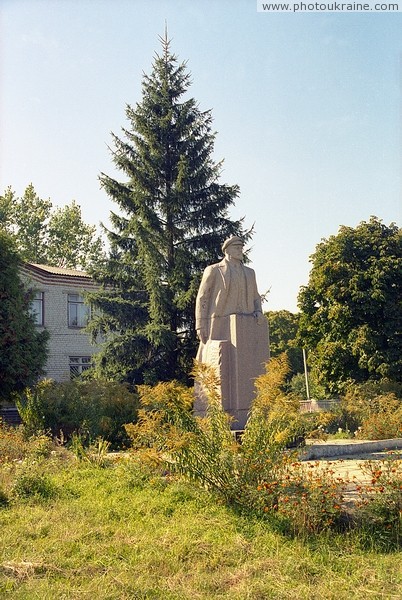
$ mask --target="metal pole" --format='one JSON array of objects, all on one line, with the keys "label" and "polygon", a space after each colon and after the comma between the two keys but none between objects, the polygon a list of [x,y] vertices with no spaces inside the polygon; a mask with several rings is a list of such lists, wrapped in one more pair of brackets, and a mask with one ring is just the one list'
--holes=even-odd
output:
[{"label": "metal pole", "polygon": [[306,352],[304,348],[302,350],[303,354],[304,370],[305,377],[306,389],[307,401],[310,401],[310,394],[308,376],[307,365]]}]

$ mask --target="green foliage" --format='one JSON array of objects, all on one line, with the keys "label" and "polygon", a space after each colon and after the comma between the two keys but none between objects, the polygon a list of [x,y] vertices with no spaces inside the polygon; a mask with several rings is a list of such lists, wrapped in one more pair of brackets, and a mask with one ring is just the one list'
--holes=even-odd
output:
[{"label": "green foliage", "polygon": [[103,245],[100,237],[96,235],[96,227],[84,223],[81,214],[81,208],[73,201],[68,205],[53,210],[51,200],[40,199],[31,183],[26,189],[22,197],[17,197],[16,193],[9,186],[0,198],[0,228],[8,232],[14,239],[22,259],[31,262],[69,268],[80,268],[84,269],[101,259],[103,252]]},{"label": "green foliage", "polygon": [[31,433],[50,430],[55,437],[61,433],[66,440],[74,433],[80,435],[87,443],[100,437],[105,439],[115,447],[123,447],[128,443],[128,439],[123,428],[123,424],[135,420],[137,412],[137,396],[129,390],[126,385],[99,380],[92,381],[78,380],[59,383],[47,380],[39,382],[35,387],[27,389],[16,399],[20,414],[27,431]]},{"label": "green foliage", "polygon": [[[207,396],[206,417],[202,419],[194,417],[191,412],[192,401],[188,389],[176,383],[161,383],[154,387],[143,387],[140,391],[142,407],[137,425],[125,425],[135,447],[142,446],[150,447],[168,468],[198,482],[222,495],[225,501],[241,508],[262,513],[267,511],[276,514],[283,495],[289,495],[296,484],[296,477],[290,477],[289,464],[291,460],[283,451],[288,444],[304,434],[303,420],[298,413],[298,401],[283,392],[289,368],[286,354],[270,361],[268,371],[257,380],[257,394],[241,442],[235,440],[230,429],[230,419],[222,408],[218,390],[218,380],[213,370],[203,365],[197,365],[195,372],[197,384],[203,387]],[[321,513],[321,527],[328,515]],[[280,509],[281,518],[287,519],[286,513]],[[311,494],[311,501],[316,503],[316,495]],[[317,527],[320,517],[316,515]],[[303,487],[304,494],[309,485]],[[269,503],[267,498],[268,490],[270,495]],[[264,497],[260,494],[264,489]]]},{"label": "green foliage", "polygon": [[380,461],[367,461],[364,468],[370,479],[370,483],[365,486],[359,486],[359,499],[357,505],[359,510],[357,515],[358,523],[363,533],[363,541],[370,547],[373,543],[373,538],[377,539],[377,545],[386,550],[400,547],[402,540],[402,462],[388,459]]},{"label": "green foliage", "polygon": [[19,499],[28,499],[49,500],[55,497],[57,490],[51,478],[46,474],[42,472],[35,472],[31,465],[27,466],[16,476],[12,492],[12,496]]},{"label": "green foliage", "polygon": [[153,384],[174,379],[187,381],[197,344],[194,323],[194,304],[201,274],[206,265],[217,260],[221,253],[221,244],[228,235],[239,234],[246,240],[250,235],[243,231],[242,222],[230,220],[228,210],[239,193],[238,187],[219,183],[222,164],[213,162],[214,134],[211,129],[212,119],[210,111],[201,111],[194,99],[184,97],[190,85],[190,75],[170,50],[169,40],[162,39],[162,53],[155,58],[151,75],[144,75],[141,100],[134,108],[128,105],[126,111],[128,126],[124,131],[125,140],[113,135],[113,163],[126,179],[120,182],[102,173],[100,178],[102,186],[120,211],[111,213],[112,230],[108,231],[110,253],[107,260],[92,270],[92,275],[103,289],[89,296],[90,302],[100,310],[89,326],[94,337],[105,336],[103,350],[97,357],[97,369],[105,377],[137,384]]},{"label": "green foliage", "polygon": [[298,329],[299,315],[286,310],[281,310],[277,311],[269,311],[265,313],[268,319],[269,325],[270,353],[272,357],[276,357],[286,351],[290,365],[290,371],[289,376],[304,372],[304,367],[303,363],[302,350],[296,346],[296,338]]},{"label": "green foliage", "polygon": [[[109,469],[96,469],[78,460],[62,461],[51,458],[45,463],[57,493],[48,501],[41,498],[18,498],[9,496],[8,508],[0,511],[0,595],[17,599],[96,597],[100,600],[119,600],[123,598],[172,600],[199,598],[241,599],[284,598],[337,600],[376,598],[399,598],[402,580],[397,552],[402,547],[393,538],[387,522],[362,530],[358,519],[340,534],[332,530],[317,531],[306,540],[299,535],[293,537],[292,516],[288,520],[289,528],[280,527],[270,512],[260,511],[261,519],[247,511],[234,510],[223,503],[218,495],[173,476],[143,465],[141,455],[119,456]],[[316,488],[311,493],[317,493],[317,511],[321,512],[320,503],[332,510],[326,487]],[[263,507],[267,490],[261,489],[255,492]],[[288,512],[294,508],[284,494],[281,504]],[[318,467],[306,467],[316,480]],[[304,518],[302,509],[294,517]],[[297,473],[300,467],[289,465]],[[384,492],[378,491],[379,501]]]},{"label": "green foliage", "polygon": [[[306,382],[304,373],[298,373],[292,377],[289,383],[289,390],[301,400],[306,400],[307,398]],[[314,373],[309,372],[308,377],[310,397],[316,400],[323,400],[329,397],[326,391],[324,386],[316,381],[316,377]]]},{"label": "green foliage", "polygon": [[284,353],[271,359],[265,373],[256,379],[256,397],[253,403],[242,441],[243,451],[249,452],[252,456],[257,457],[260,451],[265,452],[271,452],[290,445],[299,439],[304,437],[305,432],[303,419],[299,412],[299,399],[292,394],[286,392],[286,383],[290,369],[287,355]]},{"label": "green foliage", "polygon": [[[284,391],[289,367],[286,356],[284,353],[276,359],[271,359],[267,372],[257,380],[257,394],[240,444],[231,435],[229,418],[222,409],[218,392],[218,382],[214,371],[203,365],[197,367],[195,373],[197,382],[206,392],[208,400],[206,418],[196,419],[191,413],[191,397],[188,389],[174,382],[142,387],[140,392],[142,407],[137,425],[126,425],[134,446],[143,449],[142,457],[157,464],[166,466],[169,472],[178,473],[218,493],[227,503],[264,518],[284,532],[303,538],[320,535],[324,531],[344,528],[347,521],[352,528],[350,517],[345,511],[345,494],[350,482],[337,476],[331,465],[323,466],[318,463],[301,463],[285,450],[290,440],[305,432],[306,423],[298,413],[298,402]],[[369,514],[376,518],[370,532],[376,535],[383,534],[389,542],[388,548],[400,546],[400,521],[391,536],[389,529],[400,517],[400,467],[389,463],[388,475],[378,479],[383,471],[378,471],[370,486],[359,486],[362,512],[355,514],[354,526],[360,527],[364,544],[368,531]],[[316,416],[326,426],[336,423],[337,414],[323,413]],[[387,488],[389,493],[384,495],[385,503],[378,497]]]},{"label": "green foliage", "polygon": [[394,409],[390,405],[390,398],[384,397],[379,400],[379,413],[370,415],[370,416],[363,420],[362,425],[358,429],[357,437],[361,439],[375,440],[399,438],[402,438],[402,404],[400,401],[398,408]]},{"label": "green foliage", "polygon": [[31,299],[30,293],[25,290],[19,278],[19,258],[14,245],[9,235],[0,230],[0,399],[8,400],[13,392],[17,392],[34,383],[40,375],[46,361],[48,333],[46,331],[38,332],[33,319],[29,311]]},{"label": "green foliage", "polygon": [[73,433],[70,444],[70,449],[79,460],[90,464],[95,467],[104,467],[108,464],[107,459],[107,454],[110,447],[110,443],[100,437],[88,446],[87,447],[80,436]]},{"label": "green foliage", "polygon": [[350,386],[342,400],[341,407],[347,418],[352,424],[357,435],[360,439],[386,439],[402,437],[402,386],[391,382],[367,382],[366,384]]},{"label": "green foliage", "polygon": [[4,508],[8,506],[9,504],[9,498],[6,492],[0,487],[0,508]]},{"label": "green foliage", "polygon": [[300,320],[298,339],[299,344],[310,349],[310,360],[318,379],[324,383],[331,392],[342,390],[349,381],[363,382],[369,379],[378,380],[385,378],[402,382],[402,342],[400,334],[402,310],[402,232],[396,225],[384,226],[379,219],[372,217],[369,222],[363,222],[355,228],[342,226],[337,235],[321,242],[311,258],[312,266],[308,285],[302,288],[299,295]]}]

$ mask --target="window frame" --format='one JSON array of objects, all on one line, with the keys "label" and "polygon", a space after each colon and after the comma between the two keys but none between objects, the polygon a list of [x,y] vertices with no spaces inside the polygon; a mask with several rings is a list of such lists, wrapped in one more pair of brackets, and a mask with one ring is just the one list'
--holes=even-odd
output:
[{"label": "window frame", "polygon": [[[34,320],[36,326],[43,327],[45,323],[45,292],[38,290],[33,290],[34,296],[31,301],[29,311]],[[39,312],[34,309],[35,303],[39,303],[40,310]],[[40,294],[40,298],[36,297]]]},{"label": "window frame", "polygon": [[[67,292],[67,324],[68,328],[73,329],[82,329],[86,327],[90,319],[91,315],[91,307],[87,304],[85,302],[83,295],[76,292]],[[74,306],[76,310],[76,316],[72,317],[71,311]],[[76,297],[77,299],[73,301],[72,297]]]},{"label": "window frame", "polygon": [[[69,355],[68,360],[69,358],[69,368],[70,380],[76,379],[76,378],[81,376],[85,371],[91,369],[93,366],[93,357],[89,355]],[[78,370],[74,373],[74,367]]]}]

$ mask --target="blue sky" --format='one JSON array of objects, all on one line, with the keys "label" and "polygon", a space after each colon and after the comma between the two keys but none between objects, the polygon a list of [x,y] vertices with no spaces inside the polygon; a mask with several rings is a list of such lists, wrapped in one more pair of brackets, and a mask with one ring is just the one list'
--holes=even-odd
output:
[{"label": "blue sky", "polygon": [[387,224],[402,222],[401,173],[401,121],[402,13],[361,14],[357,13],[257,13],[255,0],[0,0],[0,192],[10,185],[20,196],[31,181],[40,197],[50,198],[55,206],[77,200],[88,223],[108,222],[109,211],[117,209],[99,186],[98,176],[101,171],[115,175],[108,149],[113,131],[117,135],[126,124],[125,106],[140,101],[142,72],[149,73],[167,21],[173,51],[186,63],[194,81],[189,92],[203,109],[212,109],[216,136],[215,159],[225,159],[221,182],[240,185],[241,194],[231,214],[235,218],[245,216],[246,225],[256,224],[250,255],[261,293],[271,289],[264,310],[296,310],[298,289],[308,281],[309,257],[321,239],[337,233],[340,225],[353,226],[375,214]]}]

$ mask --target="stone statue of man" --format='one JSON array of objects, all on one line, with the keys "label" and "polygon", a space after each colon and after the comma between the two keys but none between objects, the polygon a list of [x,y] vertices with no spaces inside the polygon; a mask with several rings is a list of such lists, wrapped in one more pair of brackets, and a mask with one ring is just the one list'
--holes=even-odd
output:
[{"label": "stone statue of man", "polygon": [[[255,393],[255,379],[262,374],[269,359],[269,345],[268,322],[262,313],[260,296],[258,292],[254,270],[243,264],[243,240],[237,236],[232,236],[224,242],[222,249],[224,253],[223,261],[206,267],[203,275],[196,301],[196,328],[200,341],[197,360],[214,368],[219,378],[219,392],[223,408],[232,416],[232,429],[244,430]],[[206,400],[205,391],[200,383],[196,381],[194,412],[201,417],[205,414]]]},{"label": "stone statue of man", "polygon": [[229,316],[233,314],[254,316],[259,324],[264,318],[262,314],[261,299],[257,289],[256,279],[254,270],[243,264],[243,240],[237,236],[232,236],[223,243],[222,250],[224,254],[223,260],[206,268],[203,275],[196,301],[196,330],[201,343],[198,354],[197,359],[202,362],[203,347],[208,340],[229,340],[229,327],[230,321]]}]

